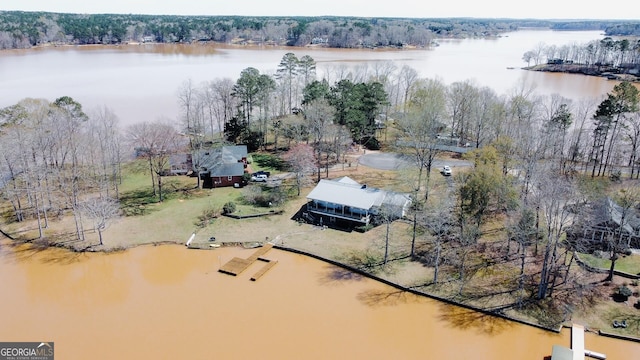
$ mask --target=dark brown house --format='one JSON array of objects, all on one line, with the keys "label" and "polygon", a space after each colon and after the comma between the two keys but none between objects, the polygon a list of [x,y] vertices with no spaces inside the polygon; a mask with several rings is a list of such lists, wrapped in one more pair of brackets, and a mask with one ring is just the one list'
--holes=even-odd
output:
[{"label": "dark brown house", "polygon": [[243,145],[225,146],[214,149],[203,150],[193,155],[194,172],[198,174],[203,182],[203,188],[212,188],[228,186],[240,187],[244,185],[244,174],[246,173],[247,161],[247,147]]}]

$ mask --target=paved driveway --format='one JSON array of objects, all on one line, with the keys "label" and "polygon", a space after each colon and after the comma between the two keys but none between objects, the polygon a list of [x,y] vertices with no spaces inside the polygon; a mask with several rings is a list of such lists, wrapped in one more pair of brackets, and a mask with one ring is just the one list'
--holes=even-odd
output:
[{"label": "paved driveway", "polygon": [[[362,165],[373,168],[383,170],[398,170],[414,166],[416,166],[412,158],[408,156],[394,153],[389,153],[376,152],[372,153],[364,154],[359,157],[359,163]],[[471,162],[465,160],[451,159],[436,159],[433,163],[433,168],[435,169],[440,168],[446,165],[453,167],[461,167],[472,166]]]}]

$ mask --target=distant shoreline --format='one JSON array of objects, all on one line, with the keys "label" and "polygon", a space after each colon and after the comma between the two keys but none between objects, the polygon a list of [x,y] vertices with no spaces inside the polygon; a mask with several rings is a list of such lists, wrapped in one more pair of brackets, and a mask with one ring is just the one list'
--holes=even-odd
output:
[{"label": "distant shoreline", "polygon": [[603,77],[610,80],[621,81],[627,81],[635,83],[640,83],[640,73],[638,74],[624,73],[625,70],[617,67],[577,64],[541,64],[522,68],[525,70],[545,72],[553,72],[571,74],[578,74],[592,76]]}]

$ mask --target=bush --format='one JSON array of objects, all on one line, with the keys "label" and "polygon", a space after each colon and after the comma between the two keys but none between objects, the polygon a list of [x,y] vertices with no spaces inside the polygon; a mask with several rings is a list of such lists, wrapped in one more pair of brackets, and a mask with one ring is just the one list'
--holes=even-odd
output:
[{"label": "bush", "polygon": [[375,227],[371,224],[366,224],[368,225],[364,225],[355,227],[355,231],[359,232],[364,233],[374,228]]},{"label": "bush", "polygon": [[609,176],[610,180],[614,182],[620,182],[621,180],[621,170],[613,170]]},{"label": "bush", "polygon": [[633,294],[633,292],[630,288],[625,285],[621,286],[617,289],[617,295],[621,296],[622,297],[627,298]]},{"label": "bush", "polygon": [[361,143],[366,149],[373,150],[380,150],[381,146],[379,141],[378,140],[375,136],[366,136],[361,139]]},{"label": "bush", "polygon": [[236,210],[236,204],[233,202],[228,202],[223,205],[223,214],[231,214],[235,212]]},{"label": "bush", "polygon": [[212,223],[219,215],[220,213],[220,208],[211,207],[209,208],[204,210],[201,215],[198,216],[198,221],[196,224],[197,227],[203,228],[207,226]]}]

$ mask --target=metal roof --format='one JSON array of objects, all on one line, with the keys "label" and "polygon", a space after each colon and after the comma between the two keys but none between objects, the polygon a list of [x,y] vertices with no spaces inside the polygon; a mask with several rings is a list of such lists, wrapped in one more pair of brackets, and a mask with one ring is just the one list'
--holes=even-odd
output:
[{"label": "metal roof", "polygon": [[347,176],[346,176],[332,180],[334,181],[346,184],[358,185],[359,186],[361,185],[356,181]]},{"label": "metal roof", "polygon": [[210,169],[210,177],[238,176],[242,176],[244,173],[244,163],[229,163],[227,164],[218,164],[213,167],[215,168]]},{"label": "metal roof", "polygon": [[307,199],[343,205],[361,209],[369,209],[380,206],[385,197],[385,192],[379,189],[374,188],[370,188],[365,185],[361,185],[347,177],[336,180],[330,180],[322,179],[312,191],[307,195]]},{"label": "metal roof", "polygon": [[199,171],[210,172],[211,176],[223,176],[242,175],[244,172],[244,165],[242,159],[247,157],[247,149],[246,145],[239,145],[235,146],[226,146],[219,148],[204,150],[194,153],[194,159],[195,157],[194,165],[199,165]]}]

